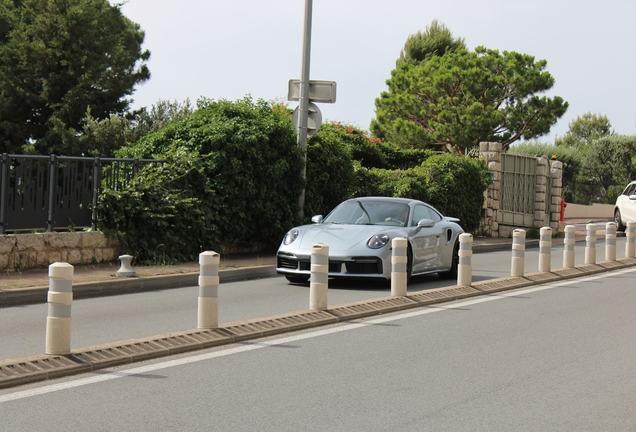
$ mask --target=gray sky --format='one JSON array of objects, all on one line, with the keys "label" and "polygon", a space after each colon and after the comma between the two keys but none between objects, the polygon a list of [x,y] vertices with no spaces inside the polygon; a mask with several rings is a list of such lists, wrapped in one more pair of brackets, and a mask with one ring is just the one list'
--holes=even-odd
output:
[{"label": "gray sky", "polygon": [[[571,104],[565,115],[541,141],[550,141],[566,132],[570,121],[587,112],[607,115],[617,134],[636,134],[636,87],[634,83],[636,30],[636,0],[437,0],[314,0],[310,79],[337,81],[337,100],[335,104],[320,104],[323,119],[344,122],[367,130],[374,115],[374,100],[387,88],[385,83],[408,36],[422,30],[435,19],[446,25],[456,37],[464,37],[469,49],[481,45],[494,49],[516,51],[547,60],[547,69],[557,81],[549,95],[559,95]],[[130,0],[121,10],[147,33],[144,46],[152,52],[149,67],[153,77],[133,93],[134,108],[155,104],[159,99],[183,101],[188,97],[193,103],[200,97],[235,100],[251,94],[253,98],[286,101],[288,79],[300,78],[304,8],[305,0]],[[294,108],[298,103],[289,101],[288,106]]]}]

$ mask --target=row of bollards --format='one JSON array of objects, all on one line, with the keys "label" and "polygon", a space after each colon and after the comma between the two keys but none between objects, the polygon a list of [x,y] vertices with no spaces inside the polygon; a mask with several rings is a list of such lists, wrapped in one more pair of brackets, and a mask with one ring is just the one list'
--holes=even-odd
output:
[{"label": "row of bollards", "polygon": [[[45,354],[66,355],[70,354],[71,338],[71,306],[73,298],[72,285],[74,268],[71,264],[58,262],[49,265],[48,313],[46,327]],[[198,281],[199,285],[197,327],[201,329],[209,329],[218,327],[218,296],[220,255],[212,250],[199,254],[200,273]],[[328,300],[329,246],[322,244],[312,246],[311,259],[310,292],[309,309],[314,310],[327,310]],[[404,238],[393,238],[392,246],[391,296],[403,296],[407,295],[408,271],[408,241]],[[464,233],[459,236],[459,243],[457,269],[457,286],[470,286],[472,282],[472,235]],[[524,277],[526,230],[516,229],[513,233],[511,268],[511,277]],[[551,272],[552,229],[544,226],[540,231],[539,254],[539,272]],[[563,260],[563,268],[574,268],[574,225],[567,225],[565,229]],[[596,253],[597,229],[596,224],[587,224],[586,229],[585,264],[596,264]],[[607,261],[616,261],[616,224],[610,221],[606,226],[605,255]],[[626,232],[625,258],[635,258],[636,248],[636,222],[628,222]]]}]

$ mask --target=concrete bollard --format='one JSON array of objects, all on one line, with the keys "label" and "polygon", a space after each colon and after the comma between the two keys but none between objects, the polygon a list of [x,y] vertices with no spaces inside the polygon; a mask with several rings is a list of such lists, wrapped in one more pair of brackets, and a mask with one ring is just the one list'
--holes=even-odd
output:
[{"label": "concrete bollard", "polygon": [[585,260],[585,264],[596,264],[596,253],[597,231],[597,225],[592,223],[586,225],[586,237]]},{"label": "concrete bollard", "polygon": [[198,306],[198,321],[197,328],[202,329],[218,328],[218,290],[219,282],[218,269],[220,261],[220,255],[213,251],[206,251],[199,254],[200,274],[198,280],[199,287]]},{"label": "concrete bollard", "polygon": [[311,261],[310,289],[310,310],[327,310],[328,300],[328,281],[329,259],[329,247],[324,244],[315,244],[312,246]]},{"label": "concrete bollard", "polygon": [[472,250],[473,236],[470,234],[464,233],[459,235],[459,256],[458,269],[457,286],[471,286],[472,280]]},{"label": "concrete bollard", "polygon": [[551,259],[552,237],[552,229],[549,227],[542,227],[540,230],[539,255],[538,272],[551,272]]},{"label": "concrete bollard", "polygon": [[48,313],[46,325],[46,332],[45,353],[55,355],[66,355],[70,354],[71,329],[71,306],[73,298],[72,285],[74,270],[73,266],[64,262],[57,262],[49,265],[49,287],[47,299],[48,305]]},{"label": "concrete bollard", "polygon": [[605,261],[616,261],[616,239],[617,227],[615,222],[607,222],[606,225],[605,253]]},{"label": "concrete bollard", "polygon": [[564,243],[563,262],[563,268],[569,269],[575,267],[575,253],[574,249],[575,241],[575,229],[576,229],[574,225],[566,225],[564,229],[565,233]]},{"label": "concrete bollard", "polygon": [[408,273],[407,275],[408,256],[407,254],[408,242],[407,238],[394,238],[392,241],[392,255],[391,260],[392,264],[391,281],[391,296],[405,296],[407,293]]},{"label": "concrete bollard", "polygon": [[511,277],[524,277],[525,255],[525,245],[526,231],[522,229],[515,229],[513,232],[512,255],[511,266]]},{"label": "concrete bollard", "polygon": [[636,258],[636,222],[632,221],[627,222],[627,226],[625,232],[626,237],[625,256],[627,258]]},{"label": "concrete bollard", "polygon": [[136,276],[136,271],[131,268],[131,263],[133,256],[125,254],[127,255],[122,255],[118,257],[121,262],[120,270],[116,271],[116,276],[121,277],[132,277]]}]

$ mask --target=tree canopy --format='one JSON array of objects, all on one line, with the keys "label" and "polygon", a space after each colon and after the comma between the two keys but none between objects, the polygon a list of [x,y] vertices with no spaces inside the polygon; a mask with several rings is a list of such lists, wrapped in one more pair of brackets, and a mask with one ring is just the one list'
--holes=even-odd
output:
[{"label": "tree canopy", "polygon": [[447,52],[440,56],[433,56],[424,62],[417,64],[405,62],[396,67],[387,83],[389,89],[376,99],[376,118],[371,125],[371,130],[377,137],[401,147],[417,147],[442,146],[459,155],[483,141],[497,141],[503,144],[504,149],[521,138],[529,139],[545,135],[567,109],[568,103],[558,96],[551,98],[539,95],[553,88],[555,81],[551,74],[545,70],[547,62],[526,54],[477,47],[474,52],[463,50]]},{"label": "tree canopy", "polygon": [[75,155],[83,153],[76,136],[84,125],[88,107],[93,117],[100,120],[108,118],[111,114],[124,113],[132,100],[125,98],[133,93],[134,86],[149,79],[150,73],[145,63],[151,54],[141,48],[145,35],[138,25],[121,14],[120,5],[111,6],[108,0],[0,0],[0,144],[2,152],[18,152],[29,143],[33,152]]},{"label": "tree canopy", "polygon": [[609,120],[606,116],[598,114],[593,114],[589,112],[577,117],[577,118],[568,124],[569,129],[565,136],[554,141],[556,146],[573,147],[583,151],[590,146],[592,140],[613,134],[612,126]]},{"label": "tree canopy", "polygon": [[398,66],[404,62],[416,64],[425,61],[433,56],[440,56],[448,52],[451,52],[466,48],[463,38],[454,38],[451,31],[443,24],[434,19],[430,26],[427,26],[424,32],[418,32],[408,37],[404,47],[400,54],[400,56],[396,63]]}]

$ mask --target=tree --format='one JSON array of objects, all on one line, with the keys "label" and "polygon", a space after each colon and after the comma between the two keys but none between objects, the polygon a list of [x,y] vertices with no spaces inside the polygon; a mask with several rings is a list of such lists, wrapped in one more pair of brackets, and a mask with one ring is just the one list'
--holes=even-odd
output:
[{"label": "tree", "polygon": [[31,144],[34,152],[73,155],[82,153],[78,136],[85,123],[87,108],[96,119],[102,120],[127,111],[131,100],[125,98],[133,93],[134,86],[149,79],[150,73],[145,63],[150,55],[149,51],[140,49],[145,35],[139,26],[122,15],[119,5],[111,6],[108,0],[3,0],[0,4],[0,143],[2,152],[19,152],[24,145]]},{"label": "tree", "polygon": [[582,168],[582,174],[589,179],[596,181],[606,188],[613,184],[624,185],[636,178],[636,169],[634,162],[636,151],[636,136],[606,135],[592,141],[585,155]]},{"label": "tree", "polygon": [[584,152],[590,145],[592,140],[613,134],[612,126],[608,118],[603,115],[593,114],[589,112],[578,117],[568,124],[569,129],[565,136],[555,140],[555,145],[565,147],[572,147]]},{"label": "tree", "polygon": [[93,117],[89,108],[86,114],[83,133],[79,138],[80,146],[84,154],[88,156],[113,157],[115,151],[129,144],[134,143],[146,135],[156,131],[175,121],[183,120],[194,112],[188,99],[182,104],[164,100],[160,100],[149,108],[144,107],[132,114],[125,115],[117,114],[111,114],[108,118],[100,120]]},{"label": "tree", "polygon": [[448,52],[441,56],[434,56],[420,64],[403,63],[393,70],[391,78],[387,82],[389,90],[376,99],[376,118],[371,125],[372,132],[384,141],[403,147],[443,146],[455,153],[460,154],[484,141],[497,141],[503,144],[504,149],[521,138],[530,139],[546,134],[567,109],[568,103],[558,96],[551,98],[537,95],[551,89],[555,79],[545,69],[547,62],[543,60],[537,61],[531,55],[477,47],[474,53],[464,50]]},{"label": "tree", "polygon": [[451,31],[445,25],[440,23],[436,20],[433,20],[430,26],[427,26],[424,32],[418,32],[408,37],[403,50],[401,51],[400,56],[396,63],[398,66],[404,62],[416,64],[423,62],[433,56],[440,56],[448,52],[453,52],[466,48],[463,38],[454,38]]}]

